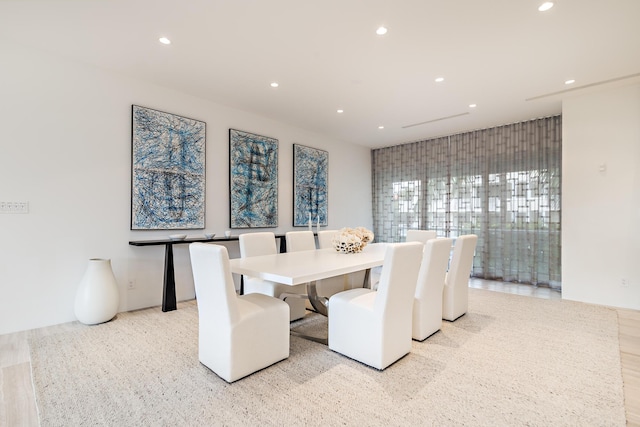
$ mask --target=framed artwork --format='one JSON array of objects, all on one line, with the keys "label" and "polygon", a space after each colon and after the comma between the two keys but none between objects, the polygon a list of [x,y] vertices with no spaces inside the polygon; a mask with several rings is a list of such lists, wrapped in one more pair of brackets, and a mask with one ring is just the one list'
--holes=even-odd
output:
[{"label": "framed artwork", "polygon": [[253,228],[278,227],[278,140],[271,138],[237,130],[229,129],[230,157],[230,228]]},{"label": "framed artwork", "polygon": [[328,225],[328,153],[329,152],[297,144],[293,144],[294,198],[293,226],[307,226],[310,219],[314,225],[320,224],[324,226]]},{"label": "framed artwork", "polygon": [[206,123],[168,113],[133,105],[132,110],[132,187],[131,230],[170,229],[202,229],[205,225],[205,155]]}]

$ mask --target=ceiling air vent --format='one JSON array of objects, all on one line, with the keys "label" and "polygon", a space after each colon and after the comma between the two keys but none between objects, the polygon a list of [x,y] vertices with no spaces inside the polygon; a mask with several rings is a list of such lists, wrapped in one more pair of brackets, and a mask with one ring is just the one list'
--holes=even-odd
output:
[{"label": "ceiling air vent", "polygon": [[471,113],[467,112],[464,112],[464,113],[457,114],[439,118],[434,119],[426,121],[408,125],[402,126],[403,129],[431,123],[454,118],[467,115]]}]

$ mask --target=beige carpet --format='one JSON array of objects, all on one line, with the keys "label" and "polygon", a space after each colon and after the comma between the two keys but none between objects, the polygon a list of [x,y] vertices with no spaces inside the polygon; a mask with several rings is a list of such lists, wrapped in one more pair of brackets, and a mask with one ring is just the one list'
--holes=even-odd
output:
[{"label": "beige carpet", "polygon": [[[37,339],[30,343],[34,386],[42,426],[132,425],[287,425],[321,425],[548,426],[625,426],[616,312],[607,308],[566,301],[552,301],[470,289],[470,312],[454,323],[444,322],[442,330],[424,342],[414,342],[411,353],[381,373],[329,350],[326,346],[292,336],[290,358],[230,385],[225,382],[197,361],[197,309],[194,303],[180,304],[178,311],[163,313],[156,309],[121,314],[109,323]],[[326,319],[311,313],[297,324],[301,330],[320,332],[326,325]]]}]

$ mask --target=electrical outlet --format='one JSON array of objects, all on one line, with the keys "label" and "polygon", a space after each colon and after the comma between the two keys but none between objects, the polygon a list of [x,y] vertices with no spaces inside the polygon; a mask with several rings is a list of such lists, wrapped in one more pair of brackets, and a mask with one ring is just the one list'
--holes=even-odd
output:
[{"label": "electrical outlet", "polygon": [[136,287],[136,283],[135,279],[130,279],[128,282],[127,289],[130,290],[134,290]]},{"label": "electrical outlet", "polygon": [[2,201],[0,204],[0,214],[29,214],[29,202],[18,202]]}]

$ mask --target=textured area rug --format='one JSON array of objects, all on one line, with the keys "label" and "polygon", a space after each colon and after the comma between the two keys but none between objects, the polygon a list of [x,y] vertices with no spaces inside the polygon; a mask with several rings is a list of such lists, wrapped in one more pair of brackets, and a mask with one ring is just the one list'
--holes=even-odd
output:
[{"label": "textured area rug", "polygon": [[[290,358],[229,385],[197,361],[197,308],[194,302],[181,304],[177,311],[162,313],[158,308],[122,314],[108,323],[30,341],[34,388],[42,426],[109,425],[357,425],[512,426],[521,425],[540,426],[559,425],[625,426],[616,311],[607,308],[567,301],[549,301],[470,288],[470,311],[455,322],[443,322],[442,330],[423,342],[413,342],[412,352],[382,372],[330,351],[326,346],[292,336]],[[297,330],[326,336],[326,318],[313,313],[291,325]]]}]

